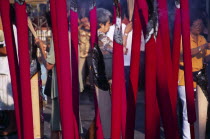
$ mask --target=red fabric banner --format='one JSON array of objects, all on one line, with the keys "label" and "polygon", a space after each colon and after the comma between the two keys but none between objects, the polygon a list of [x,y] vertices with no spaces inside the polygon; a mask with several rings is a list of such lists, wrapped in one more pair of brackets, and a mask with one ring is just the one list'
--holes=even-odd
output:
[{"label": "red fabric banner", "polygon": [[[124,85],[125,83],[123,82],[123,86],[121,86],[122,88],[121,87],[122,91],[121,110],[121,127],[122,135],[122,139],[126,139],[126,124],[127,126],[126,121],[127,123],[126,119],[127,115],[126,117],[127,113],[127,101],[126,90],[126,86]],[[117,12],[117,8],[115,4],[114,3],[113,10],[113,15],[112,19],[113,19],[112,23],[115,24],[116,24]],[[121,9],[121,6],[119,2],[118,5],[119,9]],[[124,70],[120,72],[122,72],[122,75],[125,75]],[[123,66],[124,64],[124,57],[123,59]],[[122,67],[123,69],[125,68],[123,67]],[[121,10],[120,11],[121,13]]]},{"label": "red fabric banner", "polygon": [[[97,13],[96,6],[94,6],[93,9],[91,9],[89,13],[90,19],[90,29],[91,35],[90,40],[91,48],[93,48],[95,44],[98,44],[97,39]],[[96,93],[94,93],[95,105],[95,117],[96,133],[96,138],[99,139],[104,139],[103,131],[101,122],[100,117],[100,111],[98,107],[97,96],[96,98]],[[93,74],[89,75],[92,76],[92,75]]]},{"label": "red fabric banner", "polygon": [[147,1],[145,0],[137,0],[139,8],[140,19],[142,27],[142,29],[145,36],[146,34],[146,27],[148,22],[149,16],[149,12],[148,14],[149,9],[148,8]]},{"label": "red fabric banner", "polygon": [[75,132],[77,135],[76,137],[80,136],[79,135],[78,131],[79,119],[79,90],[78,67],[78,57],[79,59],[78,51],[79,47],[78,49],[78,13],[72,10],[70,10],[70,19],[71,37],[71,54],[72,72],[72,80],[73,78],[72,87],[73,102],[73,107],[75,118],[77,123],[74,123],[75,128]]},{"label": "red fabric banner", "polygon": [[164,60],[165,58],[164,53],[164,47],[162,43],[162,39],[160,35],[160,32],[158,32],[157,41],[156,40],[157,48],[157,96],[159,108],[160,112],[165,134],[165,137],[168,139],[175,139],[179,138],[178,135],[178,127],[176,127],[177,121],[174,121],[173,116],[172,108],[171,103],[169,92],[167,82],[168,81],[166,75],[166,63]]},{"label": "red fabric banner", "polygon": [[196,118],[195,108],[194,93],[193,86],[192,69],[192,60],[191,55],[190,38],[190,25],[189,8],[189,4],[188,0],[180,0],[181,12],[181,29],[182,35],[183,51],[184,67],[185,76],[184,74],[185,79],[186,95],[187,104],[188,120],[190,124],[193,124],[195,122]]},{"label": "red fabric banner", "polygon": [[[125,82],[122,83],[124,83],[122,87],[122,112],[121,116],[122,116],[121,120],[122,122],[121,121],[122,135],[122,139],[126,139],[126,127],[127,123],[126,125],[127,120],[126,122],[127,114],[127,97],[126,90],[126,86],[125,84],[124,86]],[[123,75],[125,75],[124,71],[123,70]]]},{"label": "red fabric banner", "polygon": [[173,85],[174,82],[172,66],[172,59],[170,45],[170,41],[169,26],[168,15],[167,0],[158,0],[158,5],[159,21],[160,25],[159,30],[161,34],[163,48],[164,54],[164,59],[166,63],[166,68],[168,89],[171,101],[171,103],[173,114],[174,120],[177,120],[176,111],[176,104],[171,100],[174,100],[173,96],[177,95],[177,92],[175,92],[176,88]]},{"label": "red fabric banner", "polygon": [[135,120],[136,108],[136,103],[138,88],[138,84],[140,68],[140,52],[141,38],[141,34],[142,28],[139,13],[139,8],[137,2],[137,0],[135,0],[134,6],[133,27],[133,32],[132,45],[131,56],[130,73],[130,77],[127,102],[127,116],[126,135],[126,139],[133,139],[134,137]]},{"label": "red fabric banner", "polygon": [[[111,138],[116,139],[120,139],[121,137],[121,130],[122,106],[122,93],[126,92],[125,91],[125,90],[123,91],[125,85],[124,68],[124,64],[123,59],[124,61],[123,54],[123,48],[122,44],[117,43],[114,39],[113,46],[113,64],[112,73],[113,71],[112,78],[112,111],[111,130]],[[115,27],[115,31],[117,29],[119,29]]]},{"label": "red fabric banner", "polygon": [[93,6],[95,7],[91,10],[90,10],[89,14],[90,18],[90,28],[91,36],[90,41],[91,39],[91,47],[93,48],[95,43],[96,45],[97,43],[97,15],[96,6]]},{"label": "red fabric banner", "polygon": [[[166,65],[165,64],[165,69],[159,72],[161,72],[165,71],[165,74],[167,74],[159,77],[161,78],[165,76],[166,76],[166,81],[164,87],[165,85],[166,89],[165,92],[161,90],[160,90],[159,94],[160,93],[166,93],[165,96],[168,96],[168,102],[163,100],[165,99],[160,97],[160,101],[164,101],[166,106],[167,105],[168,106],[167,110],[171,115],[173,121],[170,121],[172,120],[166,118],[166,119],[163,118],[164,121],[165,119],[165,126],[168,138],[169,137],[178,138],[178,125],[177,116],[176,105],[177,105],[174,100],[174,96],[178,95],[177,94],[176,90],[178,89],[173,85],[174,83],[174,79],[172,67],[172,60],[170,46],[170,41],[169,26],[168,15],[167,0],[158,0],[158,4],[159,22],[159,30],[161,38],[162,44],[163,58],[162,60],[164,60]],[[170,124],[166,122],[173,122],[174,126],[173,127],[173,132],[171,126],[172,125],[167,125]],[[170,110],[172,113],[169,112]],[[163,108],[162,106],[161,110]],[[163,116],[166,117],[166,116],[167,115]],[[163,115],[165,114],[164,112]]]},{"label": "red fabric banner", "polygon": [[17,3],[15,3],[16,21],[17,26],[18,44],[19,65],[20,71],[20,79],[21,94],[22,108],[23,130],[22,128],[23,133],[22,138],[25,139],[30,139],[34,138],[33,127],[32,105],[31,97],[31,93],[30,74],[30,60],[29,51],[28,30],[27,19],[26,8],[26,4],[20,5]]},{"label": "red fabric banner", "polygon": [[20,87],[20,80],[19,67],[18,62],[16,49],[13,31],[12,26],[10,19],[10,9],[9,0],[0,0],[0,12],[2,20],[3,27],[6,45],[7,54],[8,58],[10,71],[12,88],[14,103],[15,110],[16,122],[18,133],[18,138],[21,139],[22,137],[22,125],[21,121],[22,121],[21,117],[22,117],[21,107],[21,103],[20,98],[21,100]]},{"label": "red fabric banner", "polygon": [[[58,40],[58,33],[57,24],[56,9],[56,1],[54,0],[50,0],[50,12],[51,16],[52,28],[53,38],[54,48],[55,54],[56,68],[57,78],[58,88],[58,92],[61,92],[61,81],[60,74],[61,76],[60,69],[60,61],[59,63],[60,59],[59,53]],[[62,114],[62,110],[60,106],[60,110]]]},{"label": "red fabric banner", "polygon": [[156,66],[157,68],[156,61],[157,57],[156,56],[156,44],[153,34],[150,39],[146,44],[145,49],[145,139],[159,139],[160,137],[160,116],[158,104],[156,94]]},{"label": "red fabric banner", "polygon": [[183,50],[184,68],[185,87],[186,92],[187,108],[188,118],[188,122],[192,125],[190,126],[191,130],[191,137],[192,139],[195,138],[194,131],[194,127],[193,125],[196,120],[195,106],[194,95],[193,85],[192,68],[192,60],[191,55],[190,36],[190,26],[189,5],[189,1],[187,0],[180,0],[181,12],[181,26],[182,38]]},{"label": "red fabric banner", "polygon": [[[78,130],[74,128],[76,121],[75,117],[73,110],[73,101],[72,94],[73,96],[72,89],[72,75],[70,59],[70,50],[68,36],[68,25],[67,16],[66,1],[64,0],[56,0],[56,14],[57,20],[58,38],[58,42],[60,61],[59,60],[60,66],[60,71],[61,85],[59,94],[60,106],[63,113],[61,113],[62,131],[62,137],[65,139],[70,139],[78,138],[78,134],[74,132]],[[64,107],[68,106],[68,108]]]},{"label": "red fabric banner", "polygon": [[[180,9],[177,8],[175,12],[174,30],[173,41],[173,50],[172,57],[173,69],[174,81],[173,85],[176,86],[173,88],[177,89],[174,91],[177,92],[178,84],[178,77],[180,57],[180,52],[181,36],[181,22]],[[177,93],[174,93],[172,98],[173,98],[174,105],[175,104],[177,104]]]}]

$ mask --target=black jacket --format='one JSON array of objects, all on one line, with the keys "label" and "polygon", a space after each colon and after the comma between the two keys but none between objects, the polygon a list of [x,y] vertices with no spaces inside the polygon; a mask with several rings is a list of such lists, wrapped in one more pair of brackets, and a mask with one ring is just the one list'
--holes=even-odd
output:
[{"label": "black jacket", "polygon": [[106,91],[108,91],[110,88],[106,75],[105,68],[104,59],[102,53],[100,49],[96,44],[94,48],[93,47],[92,56],[92,68],[91,68],[93,73],[93,77],[94,83],[99,89]]}]

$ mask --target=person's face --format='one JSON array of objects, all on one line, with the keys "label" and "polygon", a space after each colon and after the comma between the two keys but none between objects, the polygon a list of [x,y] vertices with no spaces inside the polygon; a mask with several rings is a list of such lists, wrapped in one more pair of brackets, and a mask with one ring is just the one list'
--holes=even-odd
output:
[{"label": "person's face", "polygon": [[203,27],[203,23],[201,19],[198,19],[194,21],[191,27],[191,33],[195,35],[199,35],[202,31]]},{"label": "person's face", "polygon": [[108,20],[104,26],[104,24],[100,24],[101,28],[101,32],[102,30],[103,32],[106,33],[109,31],[111,23],[110,24],[110,19],[109,22]]},{"label": "person's face", "polygon": [[48,46],[46,45],[44,45],[43,48],[44,51],[46,51]]},{"label": "person's face", "polygon": [[85,29],[90,29],[90,25],[89,21],[87,17],[85,17],[81,19],[81,23],[82,22]]}]

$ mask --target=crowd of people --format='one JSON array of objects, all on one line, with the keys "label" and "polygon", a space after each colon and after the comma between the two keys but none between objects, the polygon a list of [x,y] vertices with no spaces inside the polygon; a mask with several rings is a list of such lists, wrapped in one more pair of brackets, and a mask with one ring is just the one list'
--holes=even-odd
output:
[{"label": "crowd of people", "polygon": [[[113,15],[110,11],[104,8],[97,8],[97,31],[98,43],[92,50],[90,44],[90,39],[91,35],[90,30],[90,23],[88,13],[81,15],[78,20],[79,42],[79,69],[78,67],[79,89],[80,93],[89,93],[92,87],[95,89],[100,113],[100,118],[105,139],[111,139],[111,99],[112,73],[113,39],[115,27],[115,24],[112,23]],[[202,35],[205,26],[203,22],[204,19],[199,12],[196,14],[191,14],[190,31],[190,37],[192,61],[192,70],[193,75],[197,116],[198,118],[195,124],[196,129],[200,132],[196,132],[196,136],[200,139],[205,139],[206,133],[206,128],[209,98],[208,93],[209,90],[207,86],[203,86],[203,84],[207,85],[207,79],[201,81],[199,76],[205,67],[204,64],[209,62],[210,48],[210,43],[206,42],[207,38]],[[7,126],[3,126],[3,122],[0,117],[0,135],[7,135],[16,132],[14,105],[9,67],[3,30],[1,20],[0,21],[0,96],[0,111],[6,111],[9,121]],[[41,61],[47,71],[52,71],[51,80],[51,90],[50,94],[52,102],[51,121],[51,139],[57,139],[61,138],[61,128],[59,103],[58,94],[59,96],[57,80],[55,56],[53,40],[51,38],[49,52],[46,51],[46,43],[39,39],[37,37],[34,42],[40,50],[41,56]],[[182,131],[181,135],[183,139],[191,139],[190,130],[190,126],[188,121],[185,86],[183,54],[182,41],[181,44],[180,65],[178,81],[178,95],[181,101],[182,107],[182,113],[178,116],[182,117],[181,127]],[[124,16],[122,20],[122,35],[123,43],[124,65],[126,84],[126,89],[128,89],[129,80],[130,64],[132,43],[133,27],[132,28],[133,23]],[[95,137],[94,120],[91,128],[90,126],[91,131],[88,132],[87,138],[92,139]],[[141,51],[144,52],[145,47],[145,43],[143,32],[140,32],[141,36]],[[206,76],[203,74],[202,79]],[[89,75],[93,73],[93,77]],[[49,20],[48,25],[51,25]]]}]

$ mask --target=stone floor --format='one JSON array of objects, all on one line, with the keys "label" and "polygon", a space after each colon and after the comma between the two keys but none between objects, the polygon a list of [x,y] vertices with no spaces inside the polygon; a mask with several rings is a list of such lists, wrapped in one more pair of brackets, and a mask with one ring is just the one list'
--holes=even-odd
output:
[{"label": "stone floor", "polygon": [[[82,136],[84,136],[86,133],[91,123],[94,118],[94,107],[93,98],[93,94],[89,93],[81,93],[80,96],[80,114],[82,122],[83,132]],[[139,93],[137,104],[136,122],[135,137],[135,139],[144,139],[144,100],[143,102],[144,97],[143,93]],[[46,139],[49,139],[50,135],[50,123],[49,125],[50,119],[50,112],[51,108],[50,105],[47,105],[44,111],[45,111],[45,115],[44,113],[45,119],[45,126],[44,130],[45,136]]]},{"label": "stone floor", "polygon": [[[91,123],[94,118],[94,107],[93,98],[93,94],[89,93],[81,93],[80,96],[80,114],[82,122],[83,132],[82,136],[84,136],[86,133]],[[144,104],[143,97],[144,99],[143,93],[139,93],[139,95],[137,103],[136,123],[135,135],[135,139],[143,139],[144,137]],[[48,105],[45,107],[44,112],[44,116],[45,120],[44,125],[44,139],[50,139],[50,122],[51,102],[48,98]],[[17,139],[17,136],[15,135],[11,135],[13,136],[1,137],[0,138],[1,139]]]},{"label": "stone floor", "polygon": [[[93,98],[93,94],[89,93],[81,93],[80,96],[80,114],[82,122],[83,132],[82,136],[84,136],[86,133],[91,123],[94,118],[94,107]],[[135,139],[144,139],[145,135],[144,134],[144,104],[144,94],[143,92],[139,92],[138,94],[137,107],[136,116],[135,135]],[[45,120],[44,127],[44,139],[50,139],[50,124],[51,106],[51,102],[49,98],[48,101],[48,106],[47,104],[44,110],[44,116]],[[15,135],[11,135],[13,136],[4,137],[0,137],[0,139],[17,139],[17,136]],[[161,126],[161,131],[160,136],[161,134],[161,139],[165,139],[164,138],[163,128]]]}]

